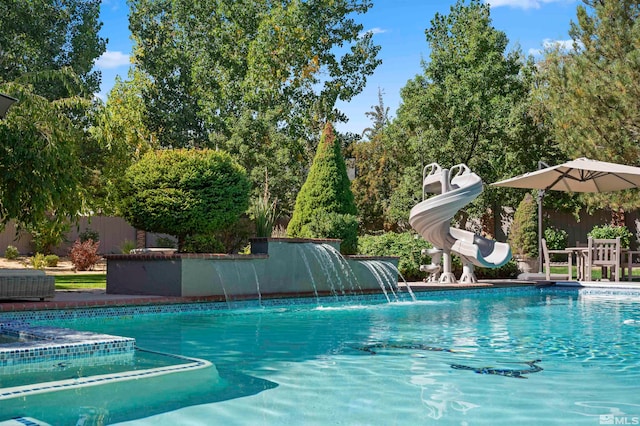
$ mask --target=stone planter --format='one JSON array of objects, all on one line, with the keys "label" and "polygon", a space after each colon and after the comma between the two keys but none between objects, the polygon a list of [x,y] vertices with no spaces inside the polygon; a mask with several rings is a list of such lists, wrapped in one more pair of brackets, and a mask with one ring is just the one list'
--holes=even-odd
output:
[{"label": "stone planter", "polygon": [[531,258],[517,257],[516,259],[518,270],[522,273],[533,273],[538,272],[538,268],[539,266],[537,258]]}]

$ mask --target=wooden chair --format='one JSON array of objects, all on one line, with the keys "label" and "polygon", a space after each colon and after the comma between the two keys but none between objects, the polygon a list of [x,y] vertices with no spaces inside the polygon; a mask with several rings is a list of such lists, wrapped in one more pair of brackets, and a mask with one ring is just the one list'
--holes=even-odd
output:
[{"label": "wooden chair", "polygon": [[602,280],[607,280],[607,270],[609,273],[609,280],[613,277],[616,282],[620,280],[620,270],[621,250],[620,237],[613,239],[594,239],[589,236],[588,241],[587,263],[586,265],[586,281],[592,281],[591,267],[598,266],[603,268]]},{"label": "wooden chair", "polygon": [[[626,262],[624,262],[622,269],[623,275],[626,275],[628,281],[632,281],[633,277],[633,268],[636,268],[640,267],[640,251],[627,251],[626,253],[622,252],[623,256],[626,256]],[[627,269],[626,274],[625,273],[624,268],[625,264]]]},{"label": "wooden chair", "polygon": [[[567,274],[561,274],[559,278],[563,279],[572,280],[572,251],[568,250],[549,250],[545,239],[541,239],[546,274],[546,280],[551,280],[551,266],[558,266],[567,267]],[[554,261],[551,257],[562,257],[563,259],[559,261]],[[558,277],[558,274],[553,274],[557,277]],[[564,256],[566,256],[566,260],[564,260]]]}]

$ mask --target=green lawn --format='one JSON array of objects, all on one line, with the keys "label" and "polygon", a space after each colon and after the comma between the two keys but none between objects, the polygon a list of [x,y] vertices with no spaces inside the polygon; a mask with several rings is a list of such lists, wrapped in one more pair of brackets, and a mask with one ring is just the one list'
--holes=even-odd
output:
[{"label": "green lawn", "polygon": [[71,274],[67,275],[55,275],[55,286],[57,290],[89,289],[106,289],[106,274]]}]

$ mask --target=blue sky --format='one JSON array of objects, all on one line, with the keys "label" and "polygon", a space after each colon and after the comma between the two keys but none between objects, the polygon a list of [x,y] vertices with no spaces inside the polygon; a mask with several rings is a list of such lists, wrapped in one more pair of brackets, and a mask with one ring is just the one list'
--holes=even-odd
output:
[{"label": "blue sky", "polygon": [[[400,103],[400,89],[405,86],[407,81],[422,72],[421,61],[429,59],[429,51],[424,34],[436,12],[447,14],[456,0],[374,0],[374,6],[367,14],[358,16],[366,31],[374,31],[374,41],[382,47],[379,56],[383,62],[369,79],[363,92],[348,103],[341,103],[337,106],[350,118],[349,123],[337,126],[340,130],[360,133],[372,123],[364,114],[378,103],[378,88],[382,88],[384,104],[388,106],[392,117]],[[492,0],[491,5],[491,15],[494,27],[506,33],[512,47],[518,45],[524,53],[537,55],[548,43],[564,43],[570,40],[568,33],[571,21],[575,19],[578,0]],[[96,67],[102,71],[102,82],[100,96],[104,99],[114,83],[117,74],[126,79],[129,66],[129,57],[132,45],[128,28],[128,7],[125,0],[102,0],[101,16],[103,27],[100,34],[108,40],[107,51],[96,63]]]}]

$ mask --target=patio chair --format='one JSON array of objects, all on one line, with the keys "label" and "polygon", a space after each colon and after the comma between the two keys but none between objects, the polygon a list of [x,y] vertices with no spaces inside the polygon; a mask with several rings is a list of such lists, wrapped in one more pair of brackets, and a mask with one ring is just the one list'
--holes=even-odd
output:
[{"label": "patio chair", "polygon": [[592,281],[592,267],[601,266],[603,271],[602,280],[605,280],[613,278],[616,282],[620,280],[620,271],[621,249],[620,237],[613,239],[594,239],[589,236],[588,241],[587,263],[586,265],[586,281]]},{"label": "patio chair", "polygon": [[[559,275],[561,280],[562,279],[572,280],[572,250],[549,250],[545,239],[541,239],[546,276],[546,280],[551,280],[551,267],[555,266],[560,267],[567,267],[567,273],[558,275],[559,274],[554,274],[554,278],[558,278]],[[561,258],[561,260],[557,260],[557,258]]]}]

